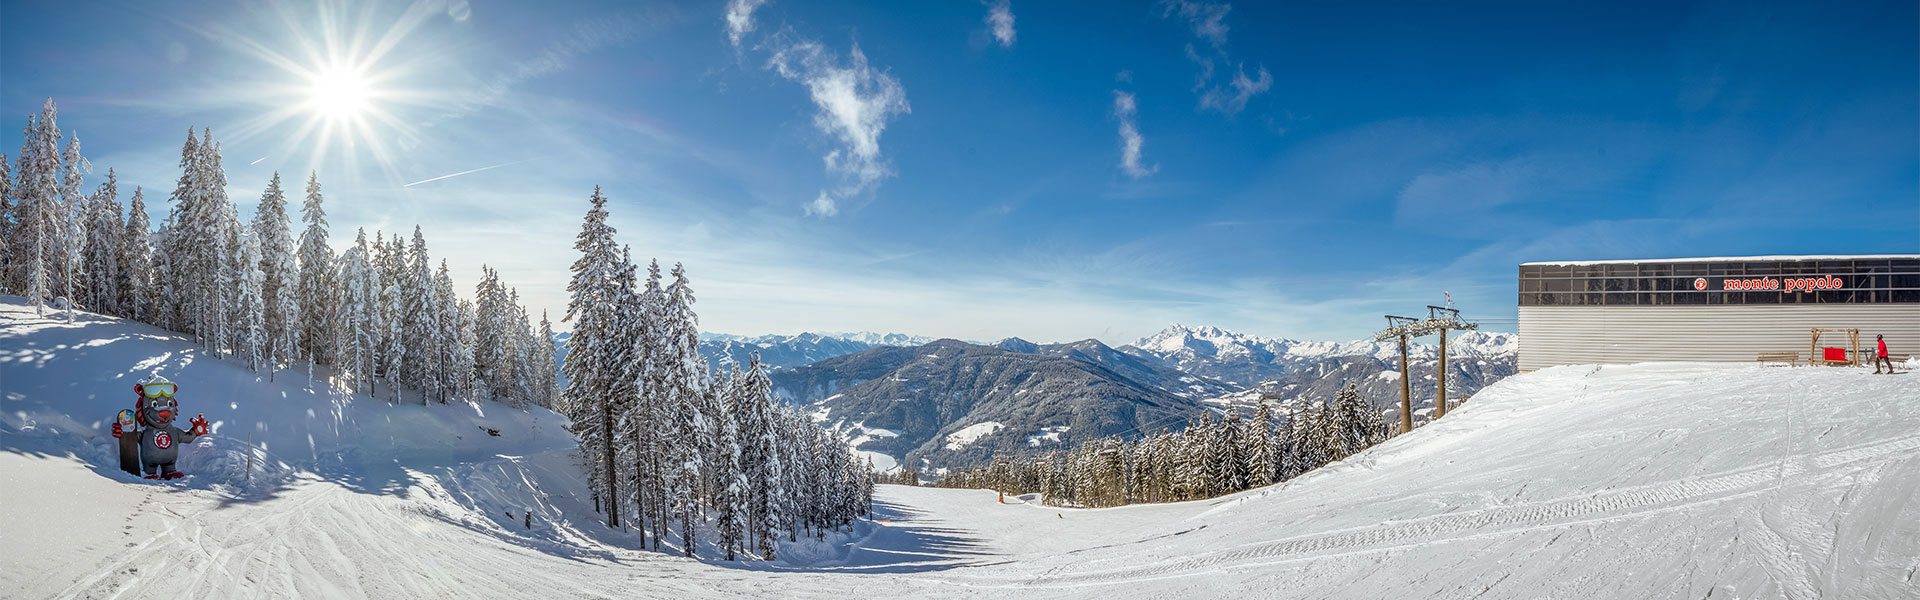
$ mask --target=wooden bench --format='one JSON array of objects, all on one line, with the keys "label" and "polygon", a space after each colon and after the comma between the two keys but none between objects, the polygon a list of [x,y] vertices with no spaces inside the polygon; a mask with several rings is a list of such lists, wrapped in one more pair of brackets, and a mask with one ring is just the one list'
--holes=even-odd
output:
[{"label": "wooden bench", "polygon": [[1762,352],[1758,354],[1756,361],[1764,365],[1778,363],[1785,363],[1792,366],[1797,366],[1799,362],[1799,354],[1796,352]]}]

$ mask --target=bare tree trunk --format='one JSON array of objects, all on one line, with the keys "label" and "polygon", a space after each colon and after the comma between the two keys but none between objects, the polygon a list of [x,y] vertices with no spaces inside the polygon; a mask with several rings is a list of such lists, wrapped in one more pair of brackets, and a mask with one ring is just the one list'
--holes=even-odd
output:
[{"label": "bare tree trunk", "polygon": [[600,402],[602,413],[603,450],[605,479],[604,486],[608,502],[608,526],[612,528],[620,528],[618,501],[617,482],[615,466],[615,444],[617,440],[614,436],[612,406],[608,399],[602,398]]}]

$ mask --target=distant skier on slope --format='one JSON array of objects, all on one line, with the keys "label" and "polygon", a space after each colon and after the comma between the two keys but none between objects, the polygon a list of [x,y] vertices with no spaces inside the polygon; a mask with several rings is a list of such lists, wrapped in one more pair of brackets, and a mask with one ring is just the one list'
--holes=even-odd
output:
[{"label": "distant skier on slope", "polygon": [[1887,346],[1883,335],[1876,335],[1876,351],[1874,363],[1876,369],[1875,374],[1881,374],[1881,364],[1886,364],[1886,373],[1891,374],[1894,372]]},{"label": "distant skier on slope", "polygon": [[147,479],[176,479],[186,476],[174,468],[178,455],[178,444],[192,443],[197,437],[210,434],[203,414],[190,420],[191,430],[183,430],[171,425],[178,413],[177,401],[173,398],[178,386],[163,378],[156,376],[136,386],[136,392],[141,396],[136,405],[136,419],[141,428],[137,434],[124,432],[120,422],[114,424],[114,436],[137,435],[139,440],[141,470]]}]

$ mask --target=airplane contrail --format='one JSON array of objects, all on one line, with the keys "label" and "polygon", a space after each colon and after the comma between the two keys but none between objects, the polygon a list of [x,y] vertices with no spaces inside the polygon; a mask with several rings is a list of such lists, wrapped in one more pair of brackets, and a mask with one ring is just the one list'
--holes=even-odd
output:
[{"label": "airplane contrail", "polygon": [[455,177],[522,163],[533,159],[524,159],[526,160],[515,161],[488,166],[478,168],[444,175],[409,183],[403,185],[404,188]]},{"label": "airplane contrail", "polygon": [[267,155],[253,161],[249,163],[249,166],[256,165],[261,162],[267,159],[271,155]]}]

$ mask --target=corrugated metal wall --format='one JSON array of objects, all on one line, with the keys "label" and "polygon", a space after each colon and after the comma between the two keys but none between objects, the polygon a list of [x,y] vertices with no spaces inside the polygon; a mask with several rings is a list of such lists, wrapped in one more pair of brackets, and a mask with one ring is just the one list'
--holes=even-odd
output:
[{"label": "corrugated metal wall", "polygon": [[[1789,305],[1637,306],[1523,306],[1519,308],[1519,370],[1526,371],[1564,364],[1617,364],[1656,361],[1752,362],[1760,352],[1808,352],[1811,327],[1861,329],[1861,347],[1871,349],[1874,334],[1886,335],[1891,353],[1920,354],[1920,304]],[[1822,335],[1822,346],[1846,347],[1845,335],[1828,335]]]}]

